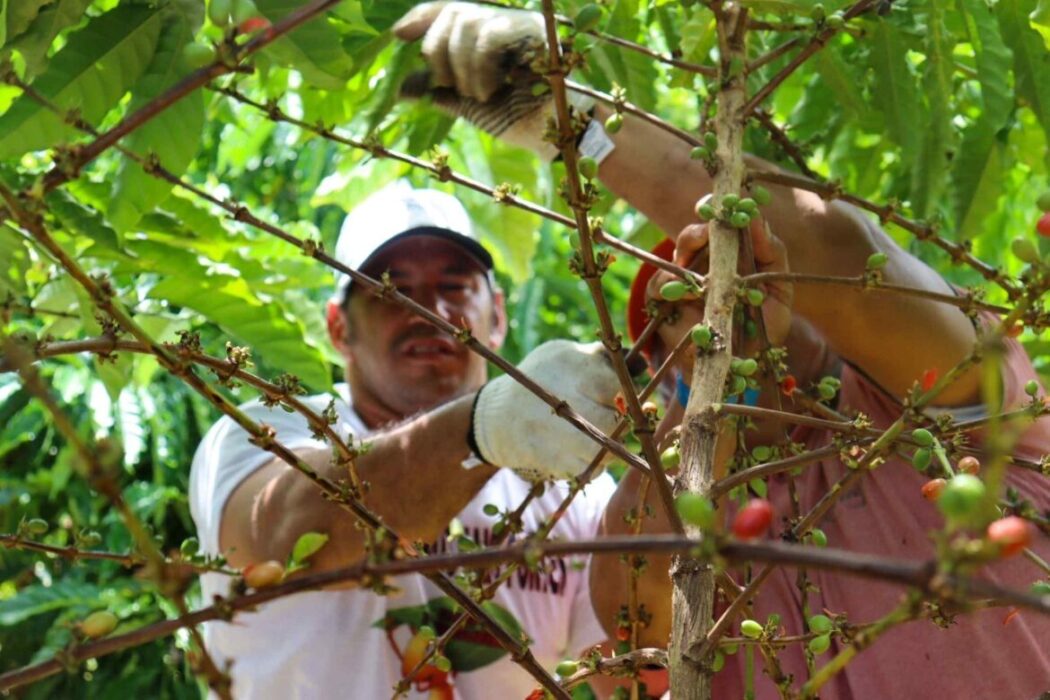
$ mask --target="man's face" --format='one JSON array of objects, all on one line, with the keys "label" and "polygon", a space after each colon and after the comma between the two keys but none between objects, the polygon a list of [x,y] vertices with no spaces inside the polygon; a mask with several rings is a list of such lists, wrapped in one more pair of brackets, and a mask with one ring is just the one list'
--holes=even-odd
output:
[{"label": "man's face", "polygon": [[[413,312],[392,301],[382,300],[356,284],[339,318],[329,320],[333,343],[347,362],[347,376],[355,404],[369,400],[400,418],[428,409],[479,388],[487,378],[485,360]],[[459,245],[439,237],[420,235],[398,240],[384,247],[361,271],[377,279],[386,271],[398,291],[455,326],[468,326],[480,342],[496,350],[501,344],[506,330],[502,296],[491,289],[481,264]]]}]

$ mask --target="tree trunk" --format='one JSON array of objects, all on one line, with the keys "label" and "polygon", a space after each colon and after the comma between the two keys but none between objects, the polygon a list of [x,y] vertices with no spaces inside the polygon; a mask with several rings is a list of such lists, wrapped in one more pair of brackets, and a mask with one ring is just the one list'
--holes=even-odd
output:
[{"label": "tree trunk", "polygon": [[[740,231],[717,219],[710,223],[710,264],[705,297],[705,323],[711,327],[717,340],[713,351],[694,364],[690,398],[686,408],[682,436],[682,467],[678,488],[706,495],[713,481],[719,421],[710,407],[722,399],[732,356],[733,312],[736,301],[736,274]],[[672,697],[676,700],[709,700],[711,696],[711,677],[707,659],[697,658],[696,654],[711,627],[715,587],[713,569],[693,558],[678,555],[673,562],[671,572],[673,587],[673,625],[670,656]],[[718,170],[714,177],[714,204],[717,210],[724,195],[741,193],[745,174],[742,150],[743,128],[741,109],[746,101],[744,67],[746,11],[734,3],[716,9],[720,51],[719,87],[716,122]],[[691,527],[690,535],[697,536],[699,532]]]}]

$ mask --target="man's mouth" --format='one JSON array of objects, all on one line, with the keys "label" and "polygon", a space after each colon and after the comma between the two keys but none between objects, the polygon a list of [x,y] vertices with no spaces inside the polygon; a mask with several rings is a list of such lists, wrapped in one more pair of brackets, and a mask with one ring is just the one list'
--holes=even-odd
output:
[{"label": "man's mouth", "polygon": [[401,347],[401,354],[408,358],[419,359],[437,359],[457,356],[459,348],[453,340],[436,337],[428,338],[414,338],[403,343]]}]

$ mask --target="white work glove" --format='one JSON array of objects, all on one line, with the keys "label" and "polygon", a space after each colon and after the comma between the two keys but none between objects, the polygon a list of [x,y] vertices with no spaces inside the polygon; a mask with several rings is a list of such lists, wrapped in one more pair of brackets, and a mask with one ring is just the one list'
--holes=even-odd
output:
[{"label": "white work glove", "polygon": [[[472,420],[473,437],[480,457],[490,464],[509,467],[525,478],[531,480],[574,477],[584,471],[600,448],[596,442],[554,412],[552,408],[508,375],[489,381],[480,391],[475,404]],[[618,419],[614,398],[621,387],[600,343],[583,345],[565,340],[553,340],[542,344],[526,356],[519,366],[520,370],[549,392],[566,401],[572,409],[605,434],[613,431]]]},{"label": "white work glove", "polygon": [[[558,148],[543,138],[553,114],[553,101],[549,90],[536,95],[533,88],[544,79],[532,71],[530,65],[535,58],[543,56],[547,49],[544,21],[540,13],[478,5],[465,2],[428,2],[415,7],[394,25],[393,34],[403,41],[414,41],[422,37],[422,53],[430,68],[429,74],[411,76],[402,86],[402,95],[411,99],[430,95],[435,104],[454,115],[463,117],[505,142],[530,149],[548,161],[557,156]],[[580,93],[569,92],[570,103],[579,114],[588,113],[594,101]]]}]

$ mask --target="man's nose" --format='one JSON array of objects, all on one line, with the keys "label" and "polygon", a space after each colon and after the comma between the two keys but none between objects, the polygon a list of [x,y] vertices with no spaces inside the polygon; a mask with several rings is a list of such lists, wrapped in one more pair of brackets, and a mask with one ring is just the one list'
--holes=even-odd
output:
[{"label": "man's nose", "polygon": [[419,288],[413,296],[415,301],[428,310],[449,322],[457,323],[462,316],[457,305],[453,303],[443,295],[437,286],[424,285]]}]

